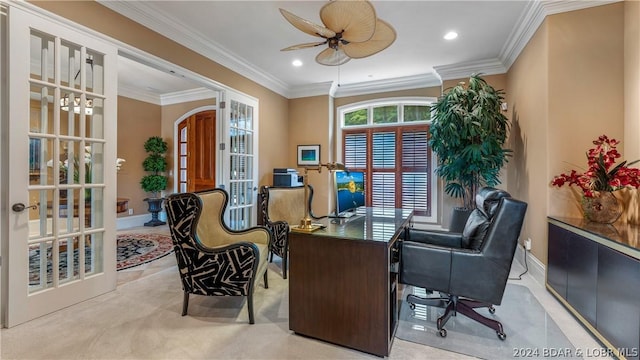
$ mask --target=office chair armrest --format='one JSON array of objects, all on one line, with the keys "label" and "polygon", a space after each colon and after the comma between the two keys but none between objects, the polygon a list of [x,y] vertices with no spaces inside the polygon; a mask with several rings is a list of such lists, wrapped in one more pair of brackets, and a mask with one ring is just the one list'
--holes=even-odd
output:
[{"label": "office chair armrest", "polygon": [[432,230],[426,230],[411,228],[406,228],[404,239],[408,241],[417,242],[452,248],[462,248],[462,234],[453,232]]},{"label": "office chair armrest", "polygon": [[451,269],[452,250],[451,248],[404,240],[402,244],[400,252],[400,269],[399,274],[401,283],[427,288],[448,293],[449,291],[449,277]]}]

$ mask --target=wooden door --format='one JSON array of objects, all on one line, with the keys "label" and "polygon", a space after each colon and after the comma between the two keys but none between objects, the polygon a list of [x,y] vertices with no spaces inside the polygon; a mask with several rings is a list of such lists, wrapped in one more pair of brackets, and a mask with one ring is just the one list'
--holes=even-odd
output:
[{"label": "wooden door", "polygon": [[178,127],[180,142],[180,152],[179,156],[180,160],[180,191],[193,192],[203,190],[215,188],[215,171],[216,167],[215,158],[216,130],[215,132],[216,117],[216,113],[213,109],[195,114],[184,120]]}]

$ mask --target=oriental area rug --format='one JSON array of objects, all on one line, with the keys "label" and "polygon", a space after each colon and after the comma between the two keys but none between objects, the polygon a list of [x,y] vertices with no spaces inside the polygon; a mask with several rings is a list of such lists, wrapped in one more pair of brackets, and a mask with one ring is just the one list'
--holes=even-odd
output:
[{"label": "oriental area rug", "polygon": [[[173,250],[173,244],[170,235],[143,233],[126,233],[117,235],[117,263],[116,267],[118,271],[126,269],[156,260],[170,254]],[[41,267],[47,278],[47,284],[52,283],[52,250],[51,246],[46,247],[46,259],[40,259],[40,251],[42,247],[39,245],[34,245],[29,247],[29,283],[33,286],[43,285],[40,280],[41,274]],[[77,242],[74,241],[72,263],[73,261],[73,275],[67,274],[68,263],[70,259],[67,255],[67,246],[61,246],[59,252],[59,272],[61,280],[77,276],[78,272],[79,252],[78,254]],[[91,271],[91,247],[85,246],[85,272]]]},{"label": "oriental area rug", "polygon": [[[406,286],[400,306],[399,324],[396,333],[396,338],[484,359],[512,359],[520,357],[530,359],[569,358],[580,358],[569,340],[527,287],[513,284],[507,284],[501,305],[496,307],[496,313],[492,315],[485,309],[478,309],[477,312],[502,322],[506,336],[505,341],[500,340],[495,331],[460,314],[450,319],[445,326],[448,335],[443,338],[438,333],[436,322],[438,317],[444,313],[444,309],[417,304],[413,311],[406,301],[406,295],[414,291],[414,287]],[[419,292],[423,289],[416,289],[415,295],[425,296]]]},{"label": "oriental area rug", "polygon": [[117,271],[122,270],[136,266],[156,260],[170,254],[173,250],[173,244],[170,235],[146,233],[132,233],[128,234],[121,234],[117,236]]}]

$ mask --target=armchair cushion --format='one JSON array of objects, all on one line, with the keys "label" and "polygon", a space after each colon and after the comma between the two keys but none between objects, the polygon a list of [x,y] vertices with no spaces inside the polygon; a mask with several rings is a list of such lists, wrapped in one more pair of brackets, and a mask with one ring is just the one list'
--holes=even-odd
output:
[{"label": "armchair cushion", "polygon": [[227,199],[223,193],[218,191],[208,191],[196,193],[202,202],[202,209],[201,218],[197,225],[196,236],[198,241],[207,248],[217,248],[240,242],[249,242],[256,245],[259,255],[259,261],[256,279],[260,279],[260,275],[264,274],[266,270],[268,261],[268,250],[271,234],[265,227],[255,227],[250,229],[239,231],[230,230],[223,222],[220,209],[226,208],[226,203]]}]

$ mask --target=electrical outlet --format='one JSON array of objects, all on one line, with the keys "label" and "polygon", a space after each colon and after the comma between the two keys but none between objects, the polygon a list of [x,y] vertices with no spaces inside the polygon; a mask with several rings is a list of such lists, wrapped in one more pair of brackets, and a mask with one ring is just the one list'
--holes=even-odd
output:
[{"label": "electrical outlet", "polygon": [[532,250],[531,249],[532,244],[531,243],[531,239],[529,238],[528,237],[525,241],[525,249],[528,251]]},{"label": "electrical outlet", "polygon": [[134,213],[134,210],[131,208],[128,209],[128,214],[131,215],[135,214]]}]

